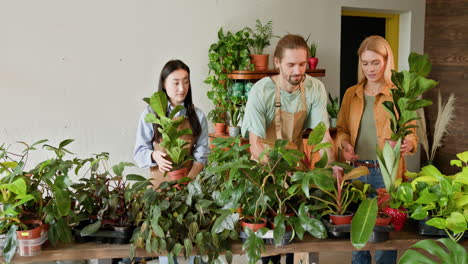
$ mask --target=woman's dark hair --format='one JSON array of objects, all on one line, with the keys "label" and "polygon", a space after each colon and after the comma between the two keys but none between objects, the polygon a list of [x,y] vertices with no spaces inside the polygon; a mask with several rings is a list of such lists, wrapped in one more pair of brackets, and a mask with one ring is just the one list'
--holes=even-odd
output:
[{"label": "woman's dark hair", "polygon": [[[190,78],[190,69],[185,63],[180,60],[171,60],[166,63],[161,71],[159,80],[158,91],[163,91],[167,96],[167,92],[164,85],[166,80],[169,75],[175,71],[180,69],[184,70],[188,73],[189,77],[189,88],[186,96],[184,100],[184,104],[187,111],[186,114],[189,121],[192,129],[192,133],[194,137],[198,137],[201,132],[201,127],[200,123],[196,114],[195,107],[192,101],[191,85]],[[159,143],[160,134],[158,130],[160,126],[154,123],[154,141]]]}]

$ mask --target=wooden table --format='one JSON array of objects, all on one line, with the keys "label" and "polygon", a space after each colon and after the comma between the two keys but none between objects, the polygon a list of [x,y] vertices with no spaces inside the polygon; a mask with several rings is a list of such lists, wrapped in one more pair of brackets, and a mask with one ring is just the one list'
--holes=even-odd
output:
[{"label": "wooden table", "polygon": [[[129,258],[130,244],[121,245],[111,244],[83,243],[81,244],[62,244],[55,248],[49,245],[45,245],[41,254],[37,256],[29,257],[25,257],[15,256],[12,262],[19,263],[41,261],[64,260],[98,259],[121,258]],[[349,239],[317,239],[310,237],[306,237],[303,241],[296,240],[291,244],[284,246],[276,247],[272,245],[266,246],[265,256],[294,252],[296,261],[300,259],[304,260],[308,259],[306,263],[318,263],[318,256],[320,252],[347,252],[356,250],[352,245]],[[388,241],[376,243],[369,243],[361,250],[402,250],[407,249],[412,245],[421,240],[429,238],[418,235],[414,232],[402,231],[400,232],[392,232]],[[232,244],[233,254],[244,254],[241,249],[242,245],[239,241]],[[144,257],[158,256],[158,254],[148,253],[143,249],[138,249],[135,256]],[[468,249],[468,240],[459,243]],[[195,248],[193,254],[197,254]]]}]

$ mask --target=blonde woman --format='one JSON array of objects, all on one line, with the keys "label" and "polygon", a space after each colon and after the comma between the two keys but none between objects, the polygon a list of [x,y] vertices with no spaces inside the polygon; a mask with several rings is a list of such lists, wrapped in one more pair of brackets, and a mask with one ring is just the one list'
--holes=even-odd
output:
[{"label": "blonde woman", "polygon": [[[391,90],[394,86],[391,80],[391,71],[394,67],[393,53],[387,41],[379,36],[369,36],[361,44],[358,51],[359,60],[358,65],[358,84],[347,89],[343,99],[337,122],[337,144],[342,150],[343,156],[346,161],[353,162],[354,166],[366,166],[369,170],[369,175],[361,176],[359,180],[369,183],[376,189],[385,187],[376,155],[376,147],[383,148],[385,140],[391,137],[390,119],[382,104],[385,101],[392,101]],[[418,139],[415,133],[405,137],[402,142],[401,151],[402,155],[415,153]],[[381,251],[376,251],[376,263],[396,263],[396,251]],[[353,255],[353,264],[371,263],[371,257],[369,251],[355,251]],[[403,156],[400,162],[399,177],[402,177],[405,167],[405,162]]]}]

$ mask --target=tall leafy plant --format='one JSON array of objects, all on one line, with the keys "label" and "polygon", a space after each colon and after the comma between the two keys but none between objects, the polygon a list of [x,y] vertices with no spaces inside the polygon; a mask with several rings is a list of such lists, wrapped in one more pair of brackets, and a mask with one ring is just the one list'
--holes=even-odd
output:
[{"label": "tall leafy plant", "polygon": [[439,82],[426,78],[432,68],[427,55],[422,55],[412,52],[409,56],[408,60],[410,68],[409,71],[405,70],[400,72],[392,71],[392,81],[396,88],[391,90],[393,101],[385,101],[383,104],[385,110],[389,113],[390,117],[392,133],[391,140],[397,140],[402,138],[414,132],[412,129],[418,127],[411,123],[419,118],[415,110],[428,106],[432,104],[432,101],[419,98],[423,93],[435,87]]},{"label": "tall leafy plant", "polygon": [[209,71],[209,76],[205,79],[205,83],[209,84],[212,88],[207,93],[207,97],[213,102],[214,108],[208,115],[212,121],[218,121],[224,118],[224,114],[227,109],[226,103],[228,98],[228,93],[226,87],[230,87],[231,81],[227,76],[227,74],[235,70],[242,70],[254,67],[250,64],[249,49],[250,33],[245,29],[233,33],[229,31],[225,33],[222,27],[218,32],[218,41],[210,46],[208,53],[208,57],[209,61],[208,65]]},{"label": "tall leafy plant", "polygon": [[184,121],[184,116],[174,116],[185,108],[181,105],[175,106],[171,113],[167,115],[168,103],[167,95],[161,91],[157,91],[149,98],[142,99],[150,106],[154,113],[148,113],[144,120],[149,123],[154,123],[159,125],[158,130],[160,133],[162,139],[160,145],[165,151],[172,162],[173,170],[180,169],[186,161],[193,159],[190,155],[188,148],[186,146],[190,143],[180,138],[185,135],[191,135],[192,133],[191,129],[178,129],[180,124]]}]

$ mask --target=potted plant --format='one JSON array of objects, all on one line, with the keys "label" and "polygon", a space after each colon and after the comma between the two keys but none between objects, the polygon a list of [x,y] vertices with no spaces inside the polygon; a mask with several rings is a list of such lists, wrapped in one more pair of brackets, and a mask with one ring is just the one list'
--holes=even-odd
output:
[{"label": "potted plant", "polygon": [[226,109],[222,106],[218,106],[211,110],[208,115],[207,118],[212,122],[215,129],[215,134],[217,135],[221,135],[225,134],[226,130],[225,119]]},{"label": "potted plant", "polygon": [[[248,154],[245,150],[249,146],[242,146],[239,138],[224,139],[220,138],[213,142],[216,146],[210,155],[217,158],[210,161],[206,171],[215,175],[222,184],[219,199],[224,208],[228,208],[233,212],[242,212],[240,220],[247,220],[251,223],[257,223],[262,222],[264,226],[267,212],[275,213],[271,216],[273,224],[270,228],[242,227],[241,236],[244,240],[243,249],[247,251],[250,263],[255,263],[264,249],[265,243],[270,242],[280,245],[288,242],[296,235],[302,240],[305,231],[318,238],[326,238],[325,228],[319,220],[310,218],[310,207],[300,201],[306,201],[300,193],[300,185],[292,184],[291,177],[287,175],[295,171],[297,163],[303,158],[303,154],[293,149],[285,148],[287,142],[283,140],[278,140],[275,145],[263,153],[267,162],[260,163],[250,160]],[[227,146],[231,147],[227,151],[223,151]]]},{"label": "potted plant", "polygon": [[306,60],[308,60],[309,69],[316,69],[317,65],[320,59],[316,58],[317,44],[314,42],[312,42],[309,47],[309,53],[310,57]]},{"label": "potted plant", "polygon": [[423,93],[435,87],[438,83],[433,80],[424,78],[430,73],[432,66],[427,55],[422,55],[412,52],[409,56],[408,62],[410,67],[409,71],[404,70],[400,72],[392,71],[392,81],[396,88],[390,90],[392,95],[393,101],[384,101],[383,104],[385,110],[389,113],[391,124],[392,134],[390,139],[396,141],[414,132],[414,128],[418,127],[414,123],[415,120],[419,119],[415,110],[431,105],[432,101],[419,98]]},{"label": "potted plant", "polygon": [[[119,244],[128,243],[133,230],[133,226],[138,224],[142,216],[142,195],[147,185],[137,184],[131,187],[127,181],[133,179],[145,179],[141,176],[132,174],[126,176],[123,174],[125,167],[135,166],[131,163],[121,162],[112,167],[112,172],[106,170],[107,166],[108,153],[100,153],[91,158],[83,160],[77,160],[78,166],[76,170],[77,172],[88,163],[90,164],[89,175],[84,175],[80,178],[79,183],[72,185],[77,203],[77,208],[83,216],[80,218],[88,220],[81,224],[79,228],[75,228],[75,234],[81,237],[91,237],[100,242],[106,242]],[[100,171],[100,167],[105,168]]]},{"label": "potted plant", "polygon": [[224,123],[225,114],[226,110],[225,103],[228,99],[228,93],[226,87],[230,87],[232,82],[227,76],[227,74],[235,70],[242,70],[254,67],[250,64],[249,49],[249,40],[250,36],[249,32],[245,29],[233,33],[229,31],[225,33],[221,27],[218,33],[218,41],[210,46],[208,53],[208,57],[209,61],[208,65],[209,71],[209,75],[204,81],[211,86],[211,90],[207,92],[207,96],[213,103],[214,109],[209,112],[208,117],[215,123]]},{"label": "potted plant", "polygon": [[250,55],[251,59],[251,63],[254,64],[254,70],[258,71],[267,70],[268,68],[268,62],[269,54],[263,54],[264,48],[270,45],[270,40],[273,36],[272,21],[268,21],[264,26],[258,18],[256,21],[255,30],[248,27],[245,29],[251,34],[251,38],[249,40],[250,47],[253,49],[253,53]]},{"label": "potted plant", "polygon": [[[26,192],[21,191],[22,194],[27,194],[28,200],[22,200],[20,204],[15,204],[19,207],[17,218],[20,222],[16,222],[9,229],[7,237],[10,236],[8,240],[9,250],[13,250],[13,245],[17,240],[20,247],[20,253],[27,255],[36,254],[40,251],[41,245],[48,237],[52,244],[56,245],[58,241],[65,242],[72,242],[71,227],[66,223],[74,214],[71,210],[71,197],[69,187],[70,179],[68,174],[73,166],[73,161],[64,159],[65,153],[72,153],[64,148],[74,140],[68,139],[61,142],[57,148],[47,144],[43,144],[42,147],[54,152],[55,157],[42,162],[29,171],[25,171],[26,162],[31,150],[35,150],[37,146],[47,141],[41,140],[31,145],[22,142],[26,147],[21,154],[12,153],[3,148],[1,156],[4,161],[2,164],[2,173],[6,172],[6,176],[2,178],[2,183],[11,183],[21,179],[26,183],[27,188]],[[34,245],[27,245],[21,242],[22,238],[30,240],[33,239]],[[21,231],[14,236],[15,231]],[[11,215],[11,210],[6,212]],[[36,230],[28,231],[30,228]]]},{"label": "potted plant", "polygon": [[143,198],[143,216],[142,221],[136,229],[132,237],[131,258],[134,257],[136,248],[145,248],[147,252],[167,254],[170,264],[174,257],[183,254],[187,259],[192,253],[195,246],[199,255],[204,255],[205,262],[212,263],[219,258],[220,254],[225,254],[228,264],[232,262],[229,239],[237,239],[237,233],[234,229],[234,225],[237,221],[239,216],[235,213],[231,214],[222,209],[219,203],[219,182],[211,176],[201,172],[196,179],[188,183],[187,187],[179,190],[171,187],[171,182],[163,182],[156,190],[152,188],[146,189]]},{"label": "potted plant", "polygon": [[395,208],[402,206],[406,209],[411,218],[420,221],[420,234],[439,235],[441,234],[432,230],[428,227],[434,227],[441,230],[450,238],[455,241],[460,240],[468,228],[468,220],[464,217],[468,203],[467,195],[468,181],[467,167],[468,157],[468,151],[457,154],[458,159],[450,161],[452,164],[462,168],[462,171],[452,176],[444,176],[434,165],[424,166],[418,174],[409,174],[414,178],[411,183],[407,182],[401,184],[392,194],[392,202],[391,206]]},{"label": "potted plant", "polygon": [[238,136],[240,133],[240,127],[239,125],[242,119],[244,114],[245,102],[245,97],[240,98],[238,97],[232,97],[228,103],[228,112],[230,120],[229,132],[229,136],[234,137]]},{"label": "potted plant", "polygon": [[336,124],[339,111],[340,110],[339,99],[338,97],[332,97],[330,93],[329,94],[329,102],[327,105],[327,111],[329,115],[330,119],[330,127],[336,127]]},{"label": "potted plant", "polygon": [[167,114],[168,100],[166,94],[161,91],[157,91],[149,98],[144,98],[144,101],[149,104],[154,113],[148,113],[145,119],[146,122],[158,124],[160,126],[158,129],[161,134],[161,141],[159,145],[167,155],[169,160],[171,160],[173,169],[168,173],[166,173],[170,180],[177,180],[186,177],[188,173],[188,169],[184,165],[194,159],[190,155],[188,147],[190,143],[180,138],[183,136],[192,134],[191,129],[178,129],[180,124],[184,121],[184,116],[175,117],[175,115],[185,107],[181,105],[176,106],[170,114]]}]

